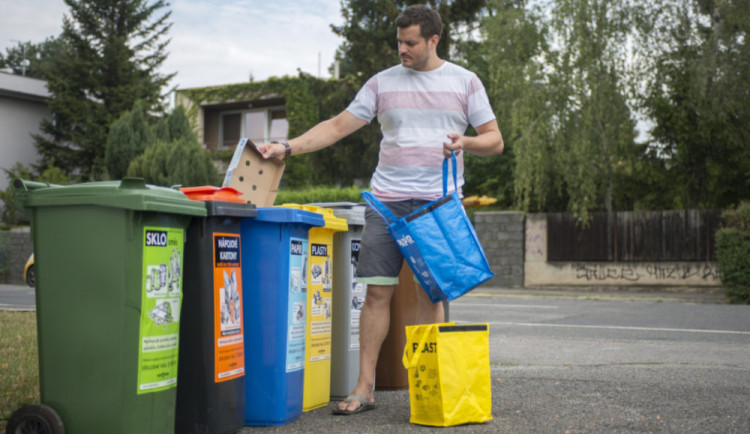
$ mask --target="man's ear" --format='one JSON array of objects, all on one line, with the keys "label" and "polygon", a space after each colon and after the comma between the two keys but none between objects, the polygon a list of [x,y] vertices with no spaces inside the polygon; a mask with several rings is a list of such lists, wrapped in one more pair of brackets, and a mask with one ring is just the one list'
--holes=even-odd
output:
[{"label": "man's ear", "polygon": [[440,39],[439,35],[433,35],[433,36],[429,38],[428,42],[431,47],[436,48],[438,43]]}]

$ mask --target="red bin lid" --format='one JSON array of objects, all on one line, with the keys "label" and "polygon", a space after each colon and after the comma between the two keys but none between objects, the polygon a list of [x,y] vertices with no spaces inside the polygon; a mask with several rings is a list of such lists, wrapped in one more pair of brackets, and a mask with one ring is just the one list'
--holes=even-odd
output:
[{"label": "red bin lid", "polygon": [[179,189],[192,200],[201,201],[218,201],[242,203],[246,203],[246,201],[238,196],[242,194],[236,189],[229,187],[200,186],[196,187],[187,187]]}]

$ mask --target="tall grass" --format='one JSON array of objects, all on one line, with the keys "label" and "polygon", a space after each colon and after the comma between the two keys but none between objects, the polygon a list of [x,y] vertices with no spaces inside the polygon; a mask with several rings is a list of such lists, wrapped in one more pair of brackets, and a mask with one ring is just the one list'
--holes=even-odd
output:
[{"label": "tall grass", "polygon": [[4,431],[7,421],[13,412],[23,405],[40,402],[36,317],[36,312],[20,312],[0,311],[0,431]]}]

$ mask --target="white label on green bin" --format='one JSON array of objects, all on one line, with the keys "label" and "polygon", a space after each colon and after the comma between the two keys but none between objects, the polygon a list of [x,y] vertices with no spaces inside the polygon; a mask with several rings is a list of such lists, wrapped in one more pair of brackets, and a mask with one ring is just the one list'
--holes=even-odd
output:
[{"label": "white label on green bin", "polygon": [[177,381],[177,372],[180,312],[182,296],[182,263],[184,240],[184,230],[173,228],[145,227],[144,232],[142,282],[142,291],[137,392],[141,394],[155,392],[176,387]]},{"label": "white label on green bin", "polygon": [[306,326],[307,292],[308,241],[304,239],[291,238],[290,243],[289,298],[287,349],[286,356],[286,373],[302,370],[305,364],[305,340]]}]

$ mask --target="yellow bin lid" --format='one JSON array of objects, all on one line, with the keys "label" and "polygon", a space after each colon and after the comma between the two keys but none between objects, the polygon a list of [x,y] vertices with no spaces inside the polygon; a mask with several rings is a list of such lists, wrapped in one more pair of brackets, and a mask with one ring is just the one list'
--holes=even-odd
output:
[{"label": "yellow bin lid", "polygon": [[341,218],[334,216],[333,209],[320,207],[313,205],[304,205],[287,203],[280,206],[282,207],[299,209],[319,214],[323,216],[326,225],[323,228],[336,232],[348,231],[348,224],[346,219]]}]

